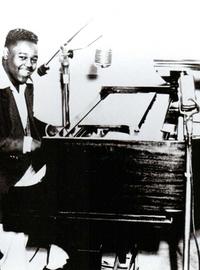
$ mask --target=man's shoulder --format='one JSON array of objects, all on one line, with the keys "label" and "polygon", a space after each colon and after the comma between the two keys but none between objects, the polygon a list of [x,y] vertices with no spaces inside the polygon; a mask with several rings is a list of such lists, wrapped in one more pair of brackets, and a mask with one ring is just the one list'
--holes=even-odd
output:
[{"label": "man's shoulder", "polygon": [[0,97],[1,101],[9,98],[11,94],[11,89],[8,87],[4,88],[0,88]]},{"label": "man's shoulder", "polygon": [[0,65],[0,89],[4,89],[9,87],[11,82],[10,81],[1,63]]},{"label": "man's shoulder", "polygon": [[2,100],[8,98],[9,98],[9,97],[11,93],[11,89],[8,87],[4,88],[0,88],[0,99]]}]

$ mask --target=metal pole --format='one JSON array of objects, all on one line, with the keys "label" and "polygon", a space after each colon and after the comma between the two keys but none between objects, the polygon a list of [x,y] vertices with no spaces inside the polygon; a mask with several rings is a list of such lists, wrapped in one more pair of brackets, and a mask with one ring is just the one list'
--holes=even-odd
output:
[{"label": "metal pole", "polygon": [[70,126],[69,106],[69,78],[68,67],[65,67],[63,68],[67,70],[62,74],[63,77],[61,90],[62,100],[62,126],[65,128],[69,128]]},{"label": "metal pole", "polygon": [[69,86],[70,80],[69,67],[69,62],[70,52],[65,49],[67,48],[63,47],[62,50],[62,54],[60,59],[61,63],[61,88],[62,106],[62,125],[64,129],[68,129],[70,126],[70,118],[69,99]]},{"label": "metal pole", "polygon": [[183,270],[189,270],[190,266],[190,243],[191,223],[191,218],[192,198],[191,182],[192,180],[192,130],[192,120],[193,122],[192,116],[188,117],[188,119],[185,115],[186,121],[185,120],[186,134],[186,171],[185,175],[186,177],[186,186],[185,207],[185,217],[184,238],[184,244],[183,265]]}]

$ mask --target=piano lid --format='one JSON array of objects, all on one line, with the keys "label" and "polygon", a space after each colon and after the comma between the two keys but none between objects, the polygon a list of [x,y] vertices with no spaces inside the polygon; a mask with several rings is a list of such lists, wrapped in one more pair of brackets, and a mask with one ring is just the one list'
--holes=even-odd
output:
[{"label": "piano lid", "polygon": [[200,71],[200,60],[192,60],[188,59],[178,60],[168,60],[154,59],[154,67],[157,73],[159,74],[162,79],[168,83],[171,83],[173,79],[172,73],[184,71],[191,74],[191,73],[195,75],[196,76],[195,74]]},{"label": "piano lid", "polygon": [[99,134],[94,132],[92,136],[93,138],[100,137],[104,139],[122,139],[153,140],[163,140],[163,126],[169,106],[170,98],[169,94],[159,94],[154,92],[144,93],[135,93],[116,93],[110,94],[104,99],[80,122],[78,126],[83,129],[90,130],[109,130],[109,132]]},{"label": "piano lid", "polygon": [[139,93],[134,94],[113,94],[109,95],[103,100],[101,102],[83,121],[79,126],[92,126],[92,125],[104,127],[112,127],[124,125],[128,126],[131,132],[136,132],[138,131],[147,112],[150,108],[156,96],[156,93]]},{"label": "piano lid", "polygon": [[167,68],[171,70],[180,70],[187,69],[196,70],[200,70],[200,60],[192,60],[188,59],[178,60],[168,60],[158,59],[154,59],[154,66],[159,68],[164,67],[162,68]]}]

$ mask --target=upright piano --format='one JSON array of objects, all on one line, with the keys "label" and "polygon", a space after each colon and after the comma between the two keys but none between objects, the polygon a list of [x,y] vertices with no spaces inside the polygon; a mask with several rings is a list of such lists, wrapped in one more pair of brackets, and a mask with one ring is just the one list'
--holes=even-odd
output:
[{"label": "upright piano", "polygon": [[[109,86],[102,87],[98,100],[77,120],[72,124],[65,137],[57,136],[43,138],[42,153],[47,165],[47,171],[44,190],[48,193],[47,205],[50,209],[48,217],[41,217],[40,213],[32,207],[22,214],[27,216],[27,225],[22,224],[19,213],[19,208],[15,211],[11,211],[15,207],[10,202],[8,207],[12,208],[5,217],[4,225],[8,230],[12,220],[15,228],[31,226],[36,228],[35,237],[43,235],[50,235],[70,252],[70,256],[76,257],[75,268],[96,269],[101,269],[101,255],[105,252],[111,251],[117,254],[118,262],[125,262],[127,253],[131,252],[134,261],[136,250],[144,248],[151,250],[157,248],[159,240],[163,238],[174,246],[180,237],[190,237],[184,234],[184,225],[187,220],[186,214],[187,202],[186,198],[187,188],[186,170],[187,164],[187,136],[185,128],[185,114],[189,112],[180,107],[179,91],[182,79],[184,87],[189,88],[186,77],[179,74],[180,80],[175,75],[175,80],[166,84],[157,86],[137,86],[133,87]],[[196,154],[198,147],[198,139],[195,143]],[[42,224],[43,220],[45,225],[43,230]],[[117,260],[114,268],[117,269]],[[48,230],[49,234],[45,234]]]}]

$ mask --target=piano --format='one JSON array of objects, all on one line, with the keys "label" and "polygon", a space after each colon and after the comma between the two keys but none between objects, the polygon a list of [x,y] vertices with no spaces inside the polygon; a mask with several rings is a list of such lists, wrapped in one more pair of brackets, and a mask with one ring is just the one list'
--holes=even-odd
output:
[{"label": "piano", "polygon": [[[184,224],[191,224],[185,212],[192,209],[187,197],[188,188],[186,175],[188,154],[187,149],[188,140],[185,125],[185,114],[188,119],[193,120],[193,112],[196,108],[181,108],[179,92],[182,84],[191,90],[191,78],[187,77],[185,83],[185,74],[176,73],[170,82],[162,85],[144,86],[106,86],[102,87],[98,100],[82,115],[72,123],[65,136],[44,137],[41,150],[41,154],[45,159],[47,166],[47,174],[42,189],[37,189],[38,197],[42,199],[43,193],[47,194],[44,208],[48,208],[46,214],[42,216],[38,206],[30,208],[28,207],[20,213],[21,208],[14,205],[14,195],[6,206],[4,221],[4,229],[31,231],[34,239],[40,238],[40,244],[48,238],[66,248],[74,260],[74,269],[78,269],[81,265],[83,269],[101,269],[102,253],[110,251],[117,253],[114,268],[117,269],[118,264],[126,262],[126,254],[131,252],[132,256],[131,264],[132,266],[138,249],[146,248],[152,250],[157,248],[160,239],[167,239],[173,248],[175,244],[182,236],[185,240],[184,261],[184,270],[188,269],[190,228],[184,228]],[[27,194],[27,187],[17,192],[19,197],[26,196],[36,196],[36,192],[32,186]],[[196,139],[192,141],[194,156],[198,156],[199,142],[197,135]],[[193,161],[195,171],[194,178],[198,177],[198,164]],[[21,214],[27,217],[27,224],[22,223]]]}]

